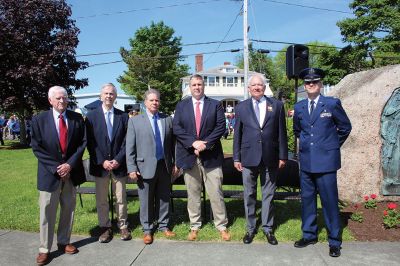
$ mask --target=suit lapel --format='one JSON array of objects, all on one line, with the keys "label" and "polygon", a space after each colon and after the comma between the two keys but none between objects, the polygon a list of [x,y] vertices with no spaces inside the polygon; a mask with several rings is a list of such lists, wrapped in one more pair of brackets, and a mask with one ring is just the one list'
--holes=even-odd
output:
[{"label": "suit lapel", "polygon": [[[274,111],[275,107],[268,97],[263,96],[266,98],[266,104],[265,117],[261,128],[265,128],[264,127],[269,119],[271,115],[270,113],[272,113]],[[270,109],[271,111],[268,110]]]},{"label": "suit lapel", "polygon": [[308,101],[307,99],[305,100],[304,101],[301,106],[302,111],[304,115],[304,118],[308,121],[310,121],[310,118],[308,106]]},{"label": "suit lapel", "polygon": [[113,140],[118,129],[118,128],[121,124],[121,117],[122,117],[120,113],[114,108],[114,110],[113,125],[112,136],[111,140]]},{"label": "suit lapel", "polygon": [[202,131],[202,129],[204,125],[206,118],[210,105],[209,99],[210,98],[206,97],[204,99],[204,104],[201,116],[200,131],[201,133]]},{"label": "suit lapel", "polygon": [[69,146],[69,145],[71,141],[74,130],[75,125],[74,121],[75,122],[72,118],[72,115],[69,113],[73,112],[68,110],[66,112],[68,127],[67,126],[68,130],[67,139],[68,139],[67,144],[67,151]]},{"label": "suit lapel", "polygon": [[257,127],[259,127],[259,123],[257,119],[257,117],[255,113],[253,105],[253,101],[251,97],[249,100],[248,98],[248,105],[247,103],[248,112],[246,113],[250,113],[252,114],[251,116],[254,123]]},{"label": "suit lapel", "polygon": [[53,115],[53,111],[52,109],[48,111],[48,117],[47,121],[50,121],[50,125],[51,125],[49,129],[50,129],[50,133],[51,139],[56,141],[57,149],[57,150],[61,152],[61,148],[59,138],[59,134],[58,134],[56,126]]}]

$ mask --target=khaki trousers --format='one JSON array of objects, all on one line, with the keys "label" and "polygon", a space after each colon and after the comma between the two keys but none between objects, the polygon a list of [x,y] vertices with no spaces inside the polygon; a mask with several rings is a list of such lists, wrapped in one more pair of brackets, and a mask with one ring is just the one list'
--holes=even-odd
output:
[{"label": "khaki trousers", "polygon": [[204,182],[206,191],[209,197],[213,214],[215,227],[220,231],[226,229],[228,222],[222,189],[223,174],[221,167],[213,168],[204,168],[200,160],[197,158],[197,163],[190,169],[184,170],[184,178],[187,189],[188,197],[188,202],[187,206],[190,222],[191,230],[197,230],[202,226],[201,213],[201,202],[202,182]]},{"label": "khaki trousers", "polygon": [[117,216],[118,222],[118,228],[123,229],[128,228],[127,215],[126,185],[127,177],[116,178],[111,171],[107,176],[103,177],[95,177],[96,195],[96,205],[98,217],[99,225],[101,227],[111,227],[111,221],[109,217],[109,208],[108,195],[110,179],[112,183],[112,188],[113,194],[116,198],[115,207],[115,212]]},{"label": "khaki trousers", "polygon": [[58,228],[57,233],[57,242],[62,245],[69,244],[72,230],[76,200],[76,189],[73,185],[71,180],[69,178],[66,182],[61,182],[58,188],[53,192],[39,191],[40,222],[40,242],[39,253],[50,253],[53,241],[58,204],[60,204],[60,211]]}]

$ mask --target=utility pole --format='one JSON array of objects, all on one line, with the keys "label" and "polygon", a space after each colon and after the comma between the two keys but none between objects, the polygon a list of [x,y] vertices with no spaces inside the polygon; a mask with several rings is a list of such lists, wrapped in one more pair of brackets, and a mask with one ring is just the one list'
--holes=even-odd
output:
[{"label": "utility pole", "polygon": [[249,62],[248,39],[248,23],[247,18],[248,0],[244,0],[243,9],[243,34],[244,48],[243,52],[244,66],[244,99],[245,101],[248,97],[248,82]]}]

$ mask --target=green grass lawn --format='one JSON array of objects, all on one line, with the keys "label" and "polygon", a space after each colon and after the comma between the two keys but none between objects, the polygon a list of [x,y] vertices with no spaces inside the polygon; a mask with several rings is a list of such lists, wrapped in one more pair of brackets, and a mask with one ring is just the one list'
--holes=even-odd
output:
[{"label": "green grass lawn", "polygon": [[[8,149],[13,142],[6,141],[6,147],[0,147],[0,186],[3,190],[0,194],[0,229],[6,229],[35,232],[39,231],[39,218],[38,193],[36,185],[37,161],[30,149]],[[278,240],[284,242],[298,240],[301,236],[301,224],[300,201],[275,201],[275,213],[276,235]],[[73,234],[86,235],[97,235],[98,231],[95,201],[94,195],[82,195],[83,207],[81,207],[77,196],[77,201]],[[238,199],[226,199],[226,204],[229,221],[229,228],[231,232],[233,241],[241,241],[246,229],[245,223],[243,201]],[[176,240],[185,240],[189,230],[189,221],[186,208],[186,199],[174,199],[174,211],[171,215],[171,222],[172,228],[177,234]],[[134,238],[139,238],[142,234],[139,219],[139,203],[137,198],[128,198],[128,218]],[[219,235],[211,222],[207,221],[202,228],[199,235],[199,240],[208,241],[220,241]],[[319,218],[318,222],[320,226],[319,239],[324,242],[327,238],[326,231],[323,225],[322,211],[319,205]],[[223,140],[223,146],[226,153],[232,153],[232,135],[227,140]],[[344,227],[343,234],[343,240],[353,240],[348,229]],[[255,240],[266,241],[260,229]],[[225,186],[224,189],[241,189],[237,186]],[[160,234],[156,234],[156,238],[165,238]],[[207,210],[210,211],[209,202],[207,202]],[[184,189],[184,186],[179,186],[178,189]],[[136,185],[127,185],[131,188]],[[258,202],[259,208],[262,202]],[[115,232],[119,232],[115,226]],[[210,217],[208,212],[206,217]],[[257,197],[260,198],[260,192]]]}]

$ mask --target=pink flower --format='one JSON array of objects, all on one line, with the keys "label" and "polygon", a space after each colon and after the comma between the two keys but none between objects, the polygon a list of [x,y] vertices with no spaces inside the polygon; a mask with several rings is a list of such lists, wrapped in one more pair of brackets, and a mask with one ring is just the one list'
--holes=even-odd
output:
[{"label": "pink flower", "polygon": [[354,209],[358,209],[359,208],[359,204],[354,204],[353,207]]},{"label": "pink flower", "polygon": [[376,199],[377,197],[377,195],[376,194],[372,194],[369,196],[373,199]]},{"label": "pink flower", "polygon": [[369,200],[369,196],[367,194],[365,197],[364,195],[364,200],[367,201]]},{"label": "pink flower", "polygon": [[391,202],[387,204],[387,208],[391,210],[393,210],[397,208],[397,205],[395,203]]},{"label": "pink flower", "polygon": [[388,215],[388,211],[386,210],[384,210],[383,215],[386,216]]}]

